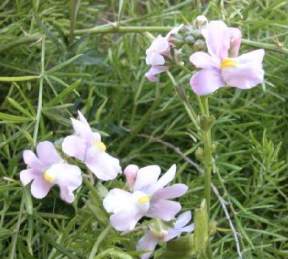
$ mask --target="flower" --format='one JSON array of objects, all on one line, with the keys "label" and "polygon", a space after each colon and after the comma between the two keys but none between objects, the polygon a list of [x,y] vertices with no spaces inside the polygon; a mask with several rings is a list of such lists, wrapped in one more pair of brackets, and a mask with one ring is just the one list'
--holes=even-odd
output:
[{"label": "flower", "polygon": [[160,35],[157,36],[152,42],[150,46],[146,51],[146,64],[152,66],[149,70],[145,75],[147,79],[153,82],[157,82],[158,80],[159,79],[155,76],[167,70],[168,70],[168,68],[165,64],[165,57],[169,57],[170,55],[170,50],[172,45],[171,38],[172,35],[177,33],[182,27],[182,25],[179,26],[174,28],[164,37]]},{"label": "flower", "polygon": [[74,157],[85,163],[85,164],[91,171],[95,176],[104,181],[111,180],[116,178],[117,174],[121,173],[121,169],[120,165],[119,160],[110,155],[106,152],[106,148],[105,144],[101,140],[101,136],[98,132],[93,132],[90,126],[85,118],[79,110],[78,112],[79,116],[79,120],[72,118],[71,119],[74,130],[74,134],[66,137],[63,141],[62,145],[62,149],[65,154],[69,156]]},{"label": "flower", "polygon": [[241,42],[241,31],[236,28],[227,27],[223,21],[210,21],[205,27],[200,30],[205,39],[208,50],[208,53],[200,51],[195,53],[190,56],[190,62],[202,70],[193,75],[190,81],[190,84],[194,92],[198,95],[207,95],[226,85],[242,89],[249,89],[264,81],[264,72],[262,68],[262,62],[265,53],[263,49],[260,49],[238,56],[238,54]]},{"label": "flower", "polygon": [[112,213],[110,220],[111,223],[114,228],[119,231],[129,231],[133,230],[140,219],[145,216],[152,218],[158,218],[167,221],[171,221],[181,209],[181,203],[169,200],[182,196],[187,191],[188,187],[184,184],[176,184],[166,187],[164,187],[174,179],[176,172],[176,165],[173,165],[163,176],[159,178],[161,171],[160,167],[156,165],[152,165],[141,168],[137,172],[134,183],[131,187],[132,191],[130,192],[116,188],[109,191],[103,202],[104,207],[108,213]]},{"label": "flower", "polygon": [[39,143],[36,148],[37,156],[30,150],[24,150],[23,155],[23,159],[26,165],[27,165],[27,169],[20,172],[20,179],[23,185],[26,186],[31,182],[31,193],[35,198],[42,199],[47,195],[49,191],[54,185],[58,185],[60,189],[60,198],[68,203],[72,203],[74,199],[73,191],[77,189],[82,183],[81,171],[78,166],[71,165],[67,163],[60,157],[52,143],[48,141],[44,141]]},{"label": "flower", "polygon": [[148,230],[145,234],[138,242],[136,248],[139,251],[150,251],[145,253],[141,256],[141,259],[149,259],[158,243],[163,242],[167,242],[175,238],[175,237],[179,237],[182,233],[191,233],[194,229],[194,224],[191,224],[187,225],[191,220],[192,216],[190,211],[181,214],[177,217],[175,222],[172,227],[156,232],[151,229]]}]

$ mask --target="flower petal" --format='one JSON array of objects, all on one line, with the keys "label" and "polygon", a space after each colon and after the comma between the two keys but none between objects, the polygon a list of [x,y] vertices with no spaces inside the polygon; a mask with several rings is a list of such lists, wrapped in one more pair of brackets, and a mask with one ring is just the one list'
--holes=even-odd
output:
[{"label": "flower petal", "polygon": [[165,240],[166,242],[176,237],[178,237],[183,233],[192,233],[190,232],[194,231],[194,224],[191,224],[187,226],[186,227],[177,229],[178,228],[173,228],[168,230],[168,234],[166,235]]},{"label": "flower petal", "polygon": [[126,210],[115,213],[111,216],[110,217],[110,222],[111,224],[116,230],[121,231],[130,231],[134,229],[137,223],[143,215],[142,215],[136,212],[138,211],[132,210]]},{"label": "flower petal", "polygon": [[68,203],[72,203],[73,202],[75,197],[73,193],[73,190],[67,186],[61,186],[60,191],[60,198],[66,202]]},{"label": "flower petal", "polygon": [[228,50],[230,46],[230,35],[229,30],[225,23],[222,21],[210,21],[201,31],[201,32],[206,41],[207,46],[209,54],[215,56],[221,59],[226,58],[228,55]]},{"label": "flower petal", "polygon": [[151,52],[153,53],[147,55],[146,58],[146,64],[149,65],[156,66],[163,65],[165,64],[165,60],[163,56],[160,54],[155,52]]},{"label": "flower petal", "polygon": [[216,57],[211,56],[205,52],[200,51],[192,54],[189,59],[190,61],[195,67],[200,68],[206,69],[208,68],[219,67],[220,63],[219,59],[215,58]]},{"label": "flower petal", "polygon": [[160,80],[155,76],[163,72],[168,70],[168,67],[166,66],[152,66],[148,71],[147,73],[146,71],[145,77],[150,81],[154,82],[158,82]]},{"label": "flower petal", "polygon": [[152,165],[141,168],[137,173],[136,180],[134,184],[134,191],[139,190],[143,190],[147,187],[156,183],[161,171],[160,167],[157,165]]},{"label": "flower petal", "polygon": [[150,46],[146,51],[147,56],[153,52],[161,54],[167,54],[168,51],[169,53],[170,47],[169,42],[167,38],[160,35],[158,35],[152,42]]},{"label": "flower petal", "polygon": [[86,150],[87,145],[84,139],[83,139],[78,136],[74,135],[70,135],[70,136],[65,137],[62,143],[62,150],[65,154],[69,156],[74,157],[84,162]]},{"label": "flower petal", "polygon": [[132,206],[133,208],[134,204],[133,195],[130,193],[126,191],[117,188],[113,188],[115,189],[110,190],[106,196],[103,201],[103,205],[105,209],[108,213],[116,213],[130,206]]},{"label": "flower petal", "polygon": [[264,71],[262,67],[262,63],[263,59],[265,53],[263,49],[259,49],[242,55],[235,59],[237,65],[234,67],[222,69],[222,76],[224,80],[229,86],[236,87],[242,89],[249,89],[256,86],[258,84],[262,83],[264,79]]},{"label": "flower petal", "polygon": [[241,43],[242,35],[241,31],[237,28],[230,27],[229,29],[230,37],[230,51],[229,49],[230,55],[228,56],[233,57],[237,57],[238,55]]},{"label": "flower petal", "polygon": [[177,198],[185,194],[188,189],[188,186],[184,184],[174,184],[174,185],[166,187],[155,192],[153,196],[153,200],[162,199],[170,199]]},{"label": "flower petal", "polygon": [[188,224],[191,220],[192,219],[192,215],[191,211],[186,211],[188,212],[181,213],[177,218],[175,224],[175,228],[181,228]]},{"label": "flower petal", "polygon": [[58,185],[59,185],[60,189],[63,187],[67,186],[72,191],[78,188],[82,183],[82,177],[80,168],[77,166],[65,163],[57,163],[59,164],[54,164],[49,168],[49,172],[53,175],[55,175],[55,179],[54,183]]},{"label": "flower petal", "polygon": [[127,166],[124,170],[124,174],[126,178],[126,181],[130,189],[133,189],[134,184],[136,180],[137,174],[139,170],[139,167],[137,165],[131,164]]},{"label": "flower petal", "polygon": [[99,151],[98,151],[92,147],[88,150],[87,155],[85,162],[86,165],[96,177],[104,181],[115,179],[120,172],[121,174],[121,167],[118,159],[117,159],[105,152]]},{"label": "flower petal", "polygon": [[77,135],[82,138],[87,142],[90,143],[93,139],[93,134],[92,130],[90,126],[83,115],[81,114],[80,120],[79,120],[72,118],[71,119],[72,125],[76,135]]},{"label": "flower petal", "polygon": [[44,164],[48,166],[54,163],[56,163],[62,160],[57,151],[56,150],[55,146],[50,142],[48,141],[43,141],[38,144],[36,148],[37,154],[39,158],[40,161]]},{"label": "flower petal", "polygon": [[31,150],[24,150],[23,153],[23,159],[25,163],[29,168],[33,168],[33,169],[38,171],[42,171],[45,166],[41,163],[41,162]]},{"label": "flower petal", "polygon": [[[35,177],[35,174],[33,170],[31,169],[25,169],[27,170],[22,170],[20,173],[20,180],[22,184],[23,186],[24,184],[24,186],[29,184]],[[37,173],[36,176],[37,178]]]},{"label": "flower petal", "polygon": [[79,121],[83,123],[83,125],[84,125],[88,128],[90,128],[90,126],[88,122],[87,121],[87,120],[81,112],[81,111],[78,110],[78,115]]},{"label": "flower petal", "polygon": [[149,193],[151,193],[152,194],[161,189],[169,183],[175,178],[176,170],[176,166],[177,165],[173,164],[164,175],[162,175],[158,181],[153,185],[149,188]]},{"label": "flower petal", "polygon": [[146,216],[154,218],[159,218],[165,221],[169,221],[173,219],[174,219],[175,215],[181,210],[181,206],[179,202],[172,201],[168,200],[158,200],[155,202],[151,202],[151,207],[148,212]]},{"label": "flower petal", "polygon": [[32,196],[38,199],[41,199],[45,197],[48,193],[53,185],[47,182],[40,176],[41,177],[34,178],[34,179],[31,185],[31,192]]},{"label": "flower petal", "polygon": [[190,232],[194,231],[195,225],[193,224],[191,224],[187,226],[182,228],[181,231],[181,232],[192,233]]},{"label": "flower petal", "polygon": [[212,93],[221,87],[223,87],[225,84],[221,77],[220,71],[216,69],[203,69],[193,75],[190,81],[190,86],[191,84],[192,89],[195,93],[196,94],[200,96],[205,95]]},{"label": "flower petal", "polygon": [[141,259],[146,259],[150,258],[150,257],[155,249],[156,245],[158,244],[158,240],[154,238],[154,237],[150,231],[147,231],[145,235],[138,241],[136,248],[137,251],[150,251],[146,253],[145,252],[142,256],[141,254]]}]

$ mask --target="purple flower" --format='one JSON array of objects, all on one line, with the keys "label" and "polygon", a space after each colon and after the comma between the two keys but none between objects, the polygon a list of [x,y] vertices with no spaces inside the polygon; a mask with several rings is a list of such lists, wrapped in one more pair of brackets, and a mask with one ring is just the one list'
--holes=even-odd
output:
[{"label": "purple flower", "polygon": [[239,56],[238,55],[241,42],[241,31],[236,28],[227,27],[223,21],[210,21],[201,31],[201,32],[205,39],[208,50],[208,53],[202,52],[196,52],[190,56],[190,62],[202,70],[193,75],[190,81],[190,84],[194,92],[198,95],[207,95],[226,85],[242,89],[249,89],[264,81],[264,72],[262,68],[262,62],[265,53],[263,49],[255,50]]},{"label": "purple flower", "polygon": [[188,187],[184,184],[176,184],[166,187],[164,187],[174,179],[176,172],[176,165],[173,165],[163,176],[159,178],[161,171],[160,167],[156,165],[152,165],[139,169],[137,172],[134,183],[131,187],[131,192],[115,188],[109,191],[103,202],[104,207],[108,213],[112,213],[110,220],[111,223],[114,228],[119,231],[129,231],[133,230],[140,219],[145,216],[152,218],[158,218],[167,221],[171,221],[181,209],[181,203],[169,200],[182,196],[187,191]]},{"label": "purple flower", "polygon": [[52,143],[48,141],[44,141],[39,143],[36,148],[37,156],[30,150],[25,150],[23,153],[23,157],[24,161],[27,166],[27,169],[20,172],[20,179],[23,185],[28,185],[31,181],[31,193],[35,198],[42,199],[47,195],[49,191],[54,185],[58,185],[60,189],[60,198],[68,203],[72,203],[74,199],[73,191],[77,189],[82,183],[81,170],[76,166],[68,164],[60,157]]},{"label": "purple flower", "polygon": [[150,46],[146,51],[146,64],[152,66],[149,70],[145,75],[147,79],[153,82],[157,82],[158,80],[157,75],[168,70],[168,68],[165,64],[165,57],[169,57],[170,55],[170,50],[172,45],[171,41],[171,37],[172,35],[177,33],[182,27],[182,25],[179,26],[174,28],[164,37],[160,35],[157,36],[152,42]]},{"label": "purple flower", "polygon": [[193,231],[194,229],[194,224],[191,224],[187,225],[191,220],[192,217],[191,212],[184,212],[177,217],[175,222],[171,228],[164,229],[160,232],[156,232],[151,229],[147,231],[143,237],[138,241],[136,249],[139,251],[150,251],[146,253],[144,253],[141,257],[141,259],[149,259],[158,243],[163,242],[167,242],[171,240],[176,237],[178,237],[183,233],[189,233]]},{"label": "purple flower", "polygon": [[62,144],[62,148],[63,152],[69,156],[74,157],[85,163],[85,164],[91,172],[95,174],[95,176],[104,181],[111,180],[116,178],[117,174],[121,173],[121,169],[120,165],[119,160],[110,155],[106,152],[106,148],[105,144],[101,140],[101,136],[98,132],[93,132],[90,126],[84,116],[78,111],[79,116],[79,120],[72,118],[71,119],[74,130],[74,134],[66,137]]}]

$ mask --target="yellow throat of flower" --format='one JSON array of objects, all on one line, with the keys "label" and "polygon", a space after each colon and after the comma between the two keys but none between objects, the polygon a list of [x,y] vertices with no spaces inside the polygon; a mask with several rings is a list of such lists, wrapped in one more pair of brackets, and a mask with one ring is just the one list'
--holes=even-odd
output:
[{"label": "yellow throat of flower", "polygon": [[221,63],[220,65],[221,69],[223,69],[232,68],[237,66],[237,61],[236,63],[235,59],[229,58],[224,58]]},{"label": "yellow throat of flower", "polygon": [[55,179],[55,175],[50,172],[49,169],[45,171],[43,175],[45,181],[47,181],[49,183],[53,183],[53,182]]},{"label": "yellow throat of flower", "polygon": [[149,202],[150,200],[149,196],[145,195],[142,196],[138,198],[138,204],[139,202],[142,206],[143,205]]},{"label": "yellow throat of flower", "polygon": [[95,147],[101,151],[105,152],[106,150],[107,149],[105,144],[104,143],[100,141],[96,141],[94,144]]}]

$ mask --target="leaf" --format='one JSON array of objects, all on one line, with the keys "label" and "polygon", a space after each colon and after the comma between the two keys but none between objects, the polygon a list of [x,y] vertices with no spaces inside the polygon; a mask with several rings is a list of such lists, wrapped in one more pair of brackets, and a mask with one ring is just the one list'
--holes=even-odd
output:
[{"label": "leaf", "polygon": [[31,121],[31,118],[29,118],[21,116],[13,115],[5,113],[0,112],[0,124],[1,122],[1,121],[5,123],[21,123]]},{"label": "leaf", "polygon": [[80,85],[81,81],[80,79],[76,81],[66,88],[59,94],[46,104],[46,106],[50,106],[50,107],[55,105],[56,104],[61,101],[63,101],[64,98],[72,92]]},{"label": "leaf", "polygon": [[167,243],[166,251],[159,256],[158,258],[163,259],[176,259],[174,258],[181,259],[191,259],[191,257],[195,254],[194,247],[194,236],[193,234],[191,235],[187,235],[176,240]]},{"label": "leaf", "polygon": [[41,77],[39,76],[16,76],[12,77],[6,76],[8,77],[0,77],[0,82],[12,82],[23,81],[27,81],[31,80],[38,79]]},{"label": "leaf", "polygon": [[31,118],[32,120],[33,118],[33,116],[26,110],[28,109],[26,109],[16,101],[13,99],[9,97],[7,97],[7,101],[16,109],[25,115]]}]

